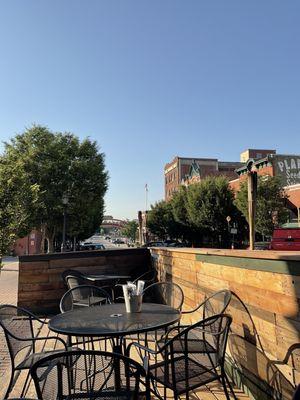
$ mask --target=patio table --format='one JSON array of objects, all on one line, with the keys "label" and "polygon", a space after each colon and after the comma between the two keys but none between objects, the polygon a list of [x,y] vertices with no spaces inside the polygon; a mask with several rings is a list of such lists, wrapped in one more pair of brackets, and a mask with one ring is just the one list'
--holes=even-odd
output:
[{"label": "patio table", "polygon": [[131,276],[127,275],[116,275],[98,274],[86,274],[85,273],[84,278],[90,281],[97,282],[112,280],[131,279]]},{"label": "patio table", "polygon": [[121,341],[123,337],[127,335],[145,333],[149,331],[154,331],[172,325],[180,320],[181,314],[178,310],[166,305],[149,303],[143,303],[141,312],[137,313],[127,313],[125,307],[125,303],[117,303],[108,305],[96,306],[69,311],[51,318],[48,324],[49,329],[57,333],[67,335],[69,339],[69,344],[71,344],[71,336],[90,337],[105,337],[115,339],[114,351],[122,353]]}]

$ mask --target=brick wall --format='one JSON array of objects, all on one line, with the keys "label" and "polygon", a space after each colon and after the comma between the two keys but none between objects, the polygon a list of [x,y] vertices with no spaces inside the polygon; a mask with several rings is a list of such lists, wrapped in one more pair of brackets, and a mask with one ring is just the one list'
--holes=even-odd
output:
[{"label": "brick wall", "polygon": [[149,266],[149,262],[150,258],[148,249],[117,249],[115,250],[107,250],[78,252],[43,255],[21,256],[19,262],[18,306],[24,307],[34,312],[45,314],[51,312],[57,312],[60,299],[66,290],[62,281],[61,274],[68,269],[74,269],[82,272],[91,273],[103,273],[127,275],[131,275],[134,273],[142,274]]}]

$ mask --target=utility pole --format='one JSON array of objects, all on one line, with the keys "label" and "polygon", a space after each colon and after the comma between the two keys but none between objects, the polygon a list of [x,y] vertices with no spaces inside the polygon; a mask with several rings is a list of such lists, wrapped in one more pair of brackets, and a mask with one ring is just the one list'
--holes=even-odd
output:
[{"label": "utility pole", "polygon": [[249,248],[250,250],[254,250],[255,238],[255,219],[256,209],[257,187],[257,172],[252,170],[252,168],[254,161],[253,159],[249,159],[247,163],[247,167],[248,173],[247,171],[248,185],[248,210],[249,232],[249,244],[250,244]]}]

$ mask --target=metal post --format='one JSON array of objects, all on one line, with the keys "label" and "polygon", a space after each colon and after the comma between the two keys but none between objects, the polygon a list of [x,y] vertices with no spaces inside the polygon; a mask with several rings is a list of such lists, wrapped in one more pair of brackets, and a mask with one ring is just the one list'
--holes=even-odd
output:
[{"label": "metal post", "polygon": [[64,206],[63,221],[63,225],[62,242],[62,252],[66,251],[66,206]]},{"label": "metal post", "polygon": [[254,171],[249,170],[248,175],[248,211],[249,233],[249,244],[250,244],[249,248],[250,250],[254,250],[255,237],[255,219],[256,205],[257,183],[257,173]]},{"label": "metal post", "polygon": [[62,241],[62,245],[61,250],[62,252],[66,251],[66,229],[67,207],[69,200],[67,194],[63,194],[62,200],[63,208],[63,226]]}]

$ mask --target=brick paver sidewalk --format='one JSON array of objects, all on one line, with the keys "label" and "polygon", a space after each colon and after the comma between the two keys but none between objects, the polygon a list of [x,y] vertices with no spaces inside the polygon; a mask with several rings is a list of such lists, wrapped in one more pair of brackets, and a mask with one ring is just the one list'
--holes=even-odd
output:
[{"label": "brick paver sidewalk", "polygon": [[[3,267],[0,272],[0,304],[10,304],[17,305],[18,274],[18,259],[16,258],[8,257],[3,259]],[[10,371],[10,363],[9,356],[6,345],[2,329],[0,327],[0,388],[5,388]],[[1,390],[0,393],[0,400],[1,398]]]}]

